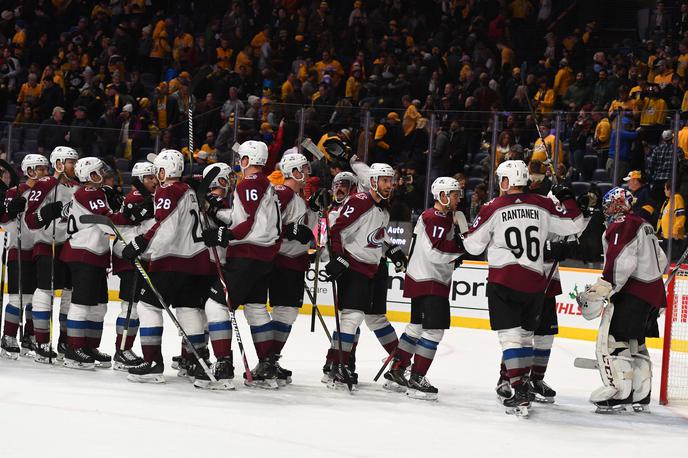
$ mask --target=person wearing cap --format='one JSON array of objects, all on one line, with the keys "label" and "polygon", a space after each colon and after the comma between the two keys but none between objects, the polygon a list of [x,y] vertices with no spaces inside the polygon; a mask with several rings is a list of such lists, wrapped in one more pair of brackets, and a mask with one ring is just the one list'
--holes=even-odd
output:
[{"label": "person wearing cap", "polygon": [[179,111],[177,104],[177,98],[168,96],[168,84],[162,81],[158,86],[153,102],[153,107],[155,115],[155,119],[158,128],[162,130],[167,128],[168,126],[173,125],[178,121]]},{"label": "person wearing cap", "polygon": [[641,98],[637,107],[640,114],[640,125],[643,130],[643,139],[652,144],[659,143],[660,136],[666,124],[667,103],[660,95],[659,87],[653,84],[648,86],[647,94]]},{"label": "person wearing cap", "polygon": [[[664,201],[664,183],[671,178],[672,171],[673,145],[673,132],[670,130],[664,130],[661,135],[661,143],[653,148],[650,157],[647,171],[651,185],[653,197],[656,203]],[[688,170],[688,160],[685,156],[685,152],[679,147],[677,150],[677,171]],[[677,191],[681,183],[677,179]]]},{"label": "person wearing cap", "polygon": [[635,198],[632,207],[633,213],[641,217],[653,225],[657,222],[657,206],[653,198],[650,188],[645,182],[645,178],[640,170],[631,170],[623,180]]},{"label": "person wearing cap", "polygon": [[415,130],[416,124],[421,115],[418,111],[416,106],[412,103],[410,96],[406,94],[402,96],[402,105],[405,109],[402,126],[403,126],[404,136],[409,136]]},{"label": "person wearing cap", "polygon": [[[638,132],[633,129],[633,123],[630,118],[623,116],[621,120],[617,119],[613,120],[612,125],[612,129],[610,135],[608,157],[606,165],[606,169],[609,177],[613,179],[614,173],[614,162],[616,158],[618,149],[618,157],[619,161],[618,170],[618,177],[624,177],[631,169],[630,163],[632,143],[638,138]],[[619,130],[619,144],[617,148],[617,130]],[[618,129],[619,123],[622,125],[621,129]],[[613,184],[619,185],[620,181]]]},{"label": "person wearing cap", "polygon": [[72,121],[68,135],[69,135],[69,145],[77,151],[81,157],[92,155],[92,147],[95,142],[95,131],[91,122],[87,117],[87,109],[84,105],[75,106],[74,113],[74,118]]},{"label": "person wearing cap", "polygon": [[400,126],[400,116],[395,112],[389,112],[385,121],[379,124],[376,129],[374,134],[375,150],[375,162],[390,163],[394,163],[393,156],[398,153],[403,137],[403,132]]},{"label": "person wearing cap", "polygon": [[[671,180],[667,180],[662,187],[664,202],[660,210],[657,225],[657,235],[663,248],[668,256],[668,240],[672,238],[672,246],[671,261],[677,262],[685,248],[685,241],[686,237],[685,230],[686,215],[685,202],[682,195],[677,191],[671,199]],[[673,201],[673,226],[671,215],[672,199]]]},{"label": "person wearing cap", "polygon": [[65,110],[60,105],[53,108],[51,117],[43,122],[41,124],[38,130],[37,137],[37,144],[39,153],[44,154],[49,154],[56,146],[64,145],[67,137],[68,127],[64,123],[64,116]]}]

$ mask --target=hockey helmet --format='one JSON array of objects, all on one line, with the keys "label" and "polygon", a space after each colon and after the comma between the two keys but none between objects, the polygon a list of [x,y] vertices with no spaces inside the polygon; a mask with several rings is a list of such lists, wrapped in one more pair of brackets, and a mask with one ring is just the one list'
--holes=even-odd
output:
[{"label": "hockey helmet", "polygon": [[[344,200],[350,193],[353,188],[356,184],[357,180],[356,176],[353,173],[346,171],[337,174],[334,178],[332,184],[333,197],[336,203],[342,203]],[[338,198],[336,191],[337,186],[342,183],[348,183],[348,191],[344,198]]]},{"label": "hockey helmet", "polygon": [[154,164],[156,173],[158,173],[164,169],[166,178],[178,178],[182,176],[184,167],[184,158],[181,152],[171,149],[164,149],[156,157],[153,164]]},{"label": "hockey helmet", "polygon": [[[378,181],[380,177],[388,177],[392,178],[395,174],[394,169],[389,165],[385,163],[373,163],[368,170],[368,174],[370,186],[371,190],[378,192]],[[389,197],[380,196],[381,198],[386,199]]]},{"label": "hockey helmet", "polygon": [[[293,154],[284,155],[279,164],[279,167],[285,179],[292,178],[302,183],[305,182],[306,173],[310,174],[310,165],[307,159],[304,155],[297,153],[291,153]],[[294,176],[294,170],[301,172],[301,178],[299,179]],[[307,166],[307,170],[303,169]]]},{"label": "hockey helmet", "polygon": [[[75,166],[75,173],[80,182],[85,183],[89,181],[96,183],[102,183],[104,175],[103,170],[104,164],[101,159],[94,157],[86,157],[78,160]],[[92,173],[96,173],[99,179],[98,181],[93,180],[91,176]]]},{"label": "hockey helmet", "polygon": [[[451,177],[439,177],[432,183],[431,188],[431,192],[434,199],[438,201],[443,205],[448,205],[449,201],[449,196],[450,192],[455,191],[459,191],[459,197],[463,197],[463,193],[459,183],[457,180]],[[441,193],[444,192],[447,200],[446,204],[441,201]]]},{"label": "hockey helmet", "polygon": [[[509,179],[509,186],[526,186],[528,182],[528,169],[524,161],[520,160],[507,160],[500,164],[497,169],[496,174],[500,180],[500,190],[501,188],[501,180],[505,177]],[[505,191],[507,190],[503,189],[501,190]]]},{"label": "hockey helmet", "polygon": [[155,167],[153,163],[146,161],[142,162],[139,162],[134,165],[132,169],[131,176],[137,178],[142,179],[146,176],[155,175]]},{"label": "hockey helmet", "polygon": [[[241,161],[244,157],[248,157],[248,162],[247,166],[263,166],[266,164],[268,156],[268,151],[267,146],[264,142],[251,140],[248,140],[241,144],[238,151],[239,160]],[[243,170],[245,167],[241,166]]]},{"label": "hockey helmet", "polygon": [[[224,163],[215,163],[205,167],[203,171],[203,177],[205,177],[211,169],[220,168],[219,172],[210,184],[209,189],[220,188],[225,190],[229,189],[230,183],[230,177],[233,172],[232,168],[228,165]],[[220,179],[225,179],[225,184],[220,183]]]},{"label": "hockey helmet", "polygon": [[[50,157],[50,163],[53,169],[59,172],[63,172],[64,162],[69,159],[72,159],[76,161],[79,159],[79,155],[73,148],[65,146],[57,146],[52,150]],[[58,159],[61,163],[62,167],[58,169],[57,164]]]},{"label": "hockey helmet", "polygon": [[49,163],[48,159],[44,156],[40,154],[27,154],[23,159],[21,165],[21,169],[23,173],[27,176],[29,176],[29,169],[35,170],[36,167],[42,166],[49,167]]}]

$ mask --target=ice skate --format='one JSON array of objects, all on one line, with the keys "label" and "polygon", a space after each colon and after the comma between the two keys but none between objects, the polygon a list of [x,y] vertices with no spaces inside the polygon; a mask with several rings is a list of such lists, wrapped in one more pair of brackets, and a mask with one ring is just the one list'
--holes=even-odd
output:
[{"label": "ice skate", "polygon": [[498,400],[501,402],[513,396],[513,391],[512,391],[510,383],[508,379],[500,376],[498,383],[495,390],[498,396]]},{"label": "ice skate", "polygon": [[131,350],[117,350],[114,356],[114,360],[113,369],[119,371],[128,371],[129,368],[135,367],[143,363],[145,361]]},{"label": "ice skate", "polygon": [[74,349],[67,345],[67,350],[64,356],[63,365],[68,368],[84,370],[95,370],[95,359],[81,348]]},{"label": "ice skate", "polygon": [[[190,371],[192,363],[190,359],[180,356],[176,363],[177,377],[188,377],[192,374]],[[173,361],[173,367],[175,364]]]},{"label": "ice skate", "polygon": [[50,364],[51,360],[55,361],[57,357],[57,353],[53,351],[49,343],[40,344],[36,347],[34,361],[38,363],[45,364]]},{"label": "ice skate", "polygon": [[516,388],[515,387],[514,394],[509,398],[504,400],[503,404],[506,408],[506,413],[510,415],[526,418],[529,416],[530,400],[530,396],[528,383],[523,383]]},{"label": "ice skate", "polygon": [[244,374],[244,385],[252,387],[257,387],[265,389],[278,389],[277,375],[275,363],[270,356],[259,361],[256,367],[250,372],[254,381],[250,382],[246,379],[246,374]]},{"label": "ice skate", "polygon": [[112,357],[108,354],[102,352],[97,348],[85,348],[84,351],[94,359],[95,363],[95,367],[101,369],[110,368],[112,365]]},{"label": "ice skate", "polygon": [[57,359],[58,361],[62,361],[64,360],[64,356],[67,351],[67,344],[64,342],[58,342],[57,351]]},{"label": "ice skate", "polygon": [[391,369],[384,374],[385,381],[383,385],[383,388],[388,391],[402,393],[407,391],[409,384],[404,375],[405,371],[404,367],[397,367],[400,362],[396,359],[392,361]]},{"label": "ice skate", "polygon": [[637,413],[652,413],[649,406],[651,401],[651,393],[647,393],[649,394],[642,400],[633,402],[632,405],[633,411]]},{"label": "ice skate", "polygon": [[[188,381],[192,383],[198,378],[205,380],[210,381],[202,365],[198,361],[196,357],[191,353],[186,359],[186,363],[184,366],[186,371],[185,375]],[[209,349],[207,347],[197,348],[197,352],[209,369],[211,366]],[[178,376],[185,376],[179,374],[183,369],[178,369]]]},{"label": "ice skate", "polygon": [[542,380],[535,380],[530,382],[530,391],[534,396],[534,402],[545,403],[554,403],[556,394],[556,391],[552,389],[549,385]]},{"label": "ice skate", "polygon": [[323,375],[321,378],[321,383],[327,384],[333,381],[332,373],[333,374],[332,368],[332,364],[328,362],[323,365],[322,369]]},{"label": "ice skate", "polygon": [[0,346],[0,357],[7,359],[14,360],[18,360],[21,350],[17,341],[18,340],[14,337],[4,335],[2,338]]},{"label": "ice skate", "polygon": [[432,385],[426,377],[412,372],[408,382],[408,386],[406,390],[406,395],[414,399],[429,400],[437,400],[438,396],[438,389]]},{"label": "ice skate", "polygon": [[348,389],[347,381],[352,384],[351,391],[357,391],[357,386],[353,382],[353,378],[347,366],[335,365],[332,372],[330,380],[327,386],[331,389],[344,390]]},{"label": "ice skate", "polygon": [[292,371],[284,368],[279,364],[279,360],[281,357],[281,355],[275,355],[275,366],[277,378],[278,386],[282,387],[292,383]]},{"label": "ice skate", "polygon": [[160,362],[145,362],[135,367],[129,369],[127,379],[132,382],[147,383],[165,383],[165,378],[163,374],[164,370],[164,364]]},{"label": "ice skate", "polygon": [[172,359],[171,368],[176,370],[179,369],[179,364],[183,357],[180,355],[175,355],[177,356],[173,356]]},{"label": "ice skate", "polygon": [[632,409],[632,398],[633,394],[632,393],[625,399],[615,399],[613,398],[604,400],[594,401],[591,402],[597,407],[595,413],[604,414],[618,414],[625,413]]},{"label": "ice skate", "polygon": [[20,356],[30,358],[34,357],[37,344],[34,336],[24,335],[21,341],[21,351]]},{"label": "ice skate", "polygon": [[216,380],[215,382],[211,381],[206,373],[196,375],[194,386],[197,388],[213,390],[235,390],[236,388],[234,381],[234,369],[231,354],[229,357],[220,359],[213,365],[211,369]]}]

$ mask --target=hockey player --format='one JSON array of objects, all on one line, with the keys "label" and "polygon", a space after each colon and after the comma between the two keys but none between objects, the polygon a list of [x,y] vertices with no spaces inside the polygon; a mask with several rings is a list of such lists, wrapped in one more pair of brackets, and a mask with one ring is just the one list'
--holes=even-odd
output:
[{"label": "hockey player", "polygon": [[508,413],[526,415],[530,402],[529,385],[526,380],[533,362],[533,332],[540,316],[547,281],[543,265],[543,247],[550,233],[563,236],[575,234],[582,230],[584,223],[582,216],[573,199],[562,199],[562,205],[556,205],[548,198],[534,194],[523,194],[528,180],[528,169],[523,161],[512,160],[501,163],[497,170],[500,188],[504,194],[483,205],[463,242],[466,251],[475,256],[486,250],[489,266],[487,292],[491,328],[498,332],[508,377],[514,392],[512,397],[503,401]]},{"label": "hockey player", "polygon": [[[216,229],[209,228],[202,235],[207,246],[228,246],[225,274],[231,306],[235,308],[243,303],[245,317],[251,329],[251,334],[259,361],[258,365],[252,370],[253,386],[270,389],[278,388],[276,362],[273,344],[273,324],[266,305],[269,279],[278,250],[282,226],[279,205],[276,194],[263,170],[268,157],[267,146],[262,142],[250,140],[243,143],[239,148],[238,154],[244,177],[238,184],[233,194],[232,221],[230,226],[222,226]],[[222,286],[217,282],[211,290],[211,298],[221,304],[226,304]]]},{"label": "hockey player", "polygon": [[[337,281],[341,335],[336,334],[334,349],[328,350],[327,361],[335,367],[331,375],[331,387],[340,388],[346,381],[355,381],[348,367],[355,335],[360,324],[365,320],[368,327],[373,330],[386,351],[391,354],[397,346],[398,340],[394,329],[386,318],[387,268],[384,256],[391,260],[398,272],[405,270],[407,258],[398,246],[389,246],[386,229],[389,222],[388,201],[391,195],[394,170],[388,164],[376,163],[371,165],[368,174],[369,191],[351,196],[342,209],[330,231],[331,245],[330,261],[325,269],[330,281]],[[342,354],[338,353],[341,341]],[[341,359],[345,366],[338,364]]]},{"label": "hockey player", "polygon": [[[78,158],[77,152],[71,148],[59,145],[51,153],[50,162],[55,175],[41,178],[33,187],[24,219],[35,241],[33,255],[36,265],[37,286],[32,299],[35,334],[37,342],[36,362],[49,362],[50,325],[52,313],[51,300],[51,291],[62,289],[59,318],[60,328],[57,350],[57,359],[61,360],[66,350],[67,340],[67,316],[72,295],[70,271],[60,257],[60,253],[67,236],[67,220],[65,216],[68,212],[72,197],[78,188],[75,173],[75,165]],[[55,255],[53,260],[53,237],[55,242]]]},{"label": "hockey player", "polygon": [[60,256],[61,260],[68,264],[73,282],[72,300],[67,317],[67,344],[63,365],[68,368],[89,370],[96,368],[110,368],[112,358],[99,350],[103,329],[103,323],[108,301],[107,269],[110,264],[110,234],[104,230],[103,226],[95,224],[83,224],[80,220],[80,216],[89,214],[106,215],[117,225],[129,224],[129,219],[120,213],[114,213],[108,204],[106,195],[102,188],[104,162],[96,157],[86,157],[78,160],[75,167],[76,176],[82,184],[73,196],[67,223],[69,238],[65,243]]},{"label": "hockey player", "polygon": [[[432,386],[425,376],[432,362],[445,329],[450,328],[450,316],[449,295],[454,263],[463,251],[453,239],[460,237],[453,223],[453,214],[457,209],[462,192],[458,181],[449,177],[439,177],[432,183],[431,191],[435,201],[434,206],[424,211],[421,215],[414,230],[414,239],[404,283],[404,297],[411,297],[411,321],[400,338],[391,369],[385,375],[386,382],[393,390],[405,390],[407,395],[414,398],[432,400],[437,398],[438,390]],[[406,380],[404,373],[413,360],[410,378]]]},{"label": "hockey player", "polygon": [[[127,372],[129,368],[142,364],[144,360],[133,352],[133,345],[138,332],[139,322],[136,304],[139,298],[139,292],[143,286],[143,280],[130,262],[121,258],[122,243],[114,243],[112,249],[112,274],[120,277],[119,295],[121,302],[121,307],[116,323],[116,333],[115,350],[113,369]],[[126,240],[130,240],[136,236],[147,232],[155,222],[152,196],[158,184],[153,164],[149,162],[141,162],[134,164],[131,176],[138,179],[149,194],[145,196],[133,186],[129,193],[125,196],[122,207],[122,213],[136,224],[123,226],[118,228]],[[122,351],[122,340],[125,326],[129,327]],[[131,307],[128,325],[126,318]]]},{"label": "hockey player", "polygon": [[[33,326],[31,299],[36,286],[35,264],[32,258],[33,238],[24,221],[18,221],[18,215],[25,210],[27,199],[31,197],[31,190],[40,179],[49,173],[49,162],[44,156],[36,154],[29,154],[24,157],[21,165],[22,171],[27,178],[26,182],[19,185],[19,191],[16,186],[8,190],[2,205],[4,210],[0,220],[10,238],[9,250],[7,260],[9,301],[5,308],[5,320],[0,352],[1,356],[11,359],[17,359],[22,349],[25,354],[36,348]],[[16,339],[18,328],[20,324],[19,275],[18,269],[21,264],[22,300],[26,321],[24,329],[24,341],[20,346]],[[18,224],[22,223],[21,234],[21,263],[19,263]]]},{"label": "hockey player", "polygon": [[291,382],[291,371],[281,367],[278,361],[303,302],[305,273],[310,265],[308,255],[309,244],[314,239],[313,232],[318,216],[300,195],[310,176],[310,166],[306,157],[298,153],[283,155],[279,165],[285,180],[283,185],[274,186],[279,201],[282,220],[282,241],[269,282],[269,296],[272,309],[273,347],[278,383],[283,386]]},{"label": "hockey player", "polygon": [[[181,182],[184,165],[184,159],[181,153],[175,150],[163,150],[154,160],[156,177],[160,183],[154,194],[155,214],[155,224],[144,234],[139,234],[122,249],[122,258],[132,261],[147,251],[150,257],[149,272],[151,281],[169,306],[175,308],[178,321],[199,353],[207,353],[202,310],[215,275],[202,237],[199,205],[194,191],[185,183]],[[133,382],[154,383],[164,383],[164,365],[161,348],[163,327],[162,306],[148,286],[144,284],[137,307],[140,323],[141,344],[145,363],[130,369],[128,379]]]},{"label": "hockey player", "polygon": [[[211,381],[209,377],[198,367],[190,376],[195,376],[194,385],[198,388],[217,390],[235,390],[234,379],[233,354],[231,348],[232,329],[230,315],[227,305],[208,297],[204,309],[209,335],[216,361],[212,368],[216,382]],[[207,175],[213,168],[219,168],[219,173],[209,185],[209,194],[206,198],[208,206],[208,212],[212,217],[210,223],[215,229],[225,224],[231,224],[231,209],[227,208],[226,198],[230,186],[232,173],[231,167],[223,163],[218,163],[207,166],[203,171],[203,176]],[[218,258],[222,267],[226,262],[226,250],[217,250]],[[181,361],[181,369],[184,370],[188,355],[183,350]],[[212,294],[218,293],[224,296],[224,290],[216,291],[211,289]],[[214,256],[210,256],[211,261],[215,262]]]},{"label": "hockey player", "polygon": [[597,407],[597,412],[604,413],[622,411],[627,404],[632,404],[635,411],[644,411],[649,406],[652,381],[652,369],[651,360],[645,344],[645,337],[658,337],[657,320],[659,309],[667,306],[662,276],[667,263],[652,226],[639,216],[632,213],[633,195],[627,190],[617,187],[606,193],[603,199],[603,207],[607,225],[603,240],[604,254],[604,266],[601,278],[579,295],[578,300],[583,316],[590,321],[602,314],[596,345],[596,354],[603,385],[592,393],[590,399]]}]

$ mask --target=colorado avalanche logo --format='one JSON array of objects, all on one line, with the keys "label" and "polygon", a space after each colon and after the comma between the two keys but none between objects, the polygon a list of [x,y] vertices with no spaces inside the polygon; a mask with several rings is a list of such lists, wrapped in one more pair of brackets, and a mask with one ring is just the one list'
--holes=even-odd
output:
[{"label": "colorado avalanche logo", "polygon": [[370,248],[381,248],[383,245],[385,237],[385,227],[381,227],[369,233],[367,237],[368,244],[367,247]]}]

